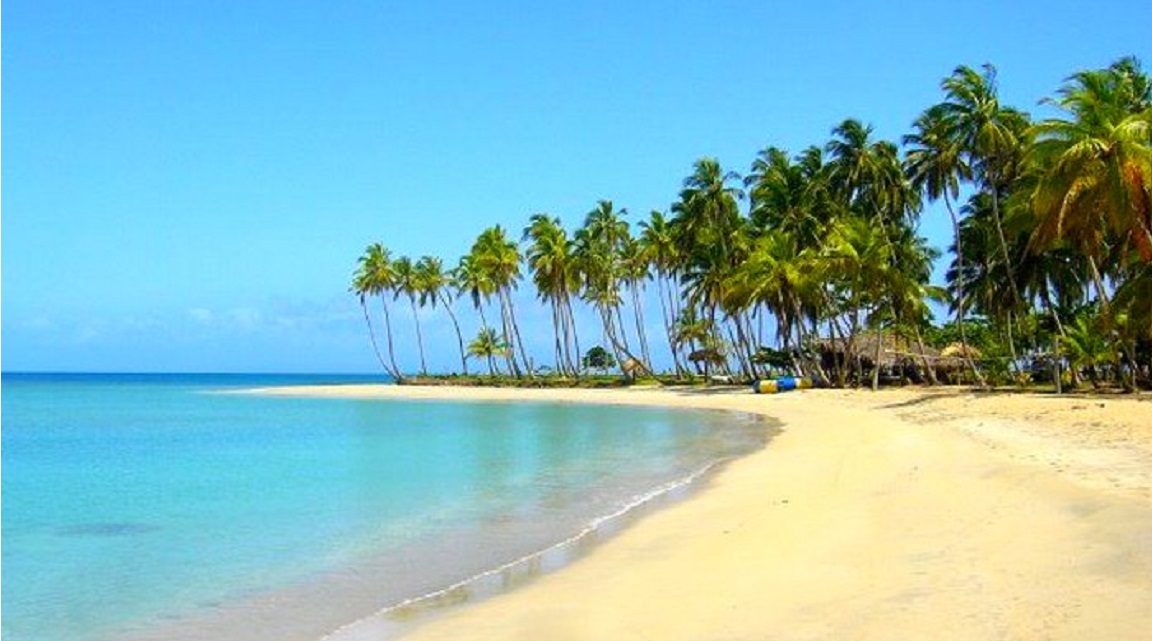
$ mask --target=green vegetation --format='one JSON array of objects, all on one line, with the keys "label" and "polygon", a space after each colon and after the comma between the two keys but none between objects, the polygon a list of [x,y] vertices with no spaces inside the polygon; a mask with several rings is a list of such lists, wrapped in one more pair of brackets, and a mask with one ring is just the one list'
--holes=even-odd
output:
[{"label": "green vegetation", "polygon": [[[869,124],[850,118],[832,128],[830,141],[795,154],[771,145],[759,152],[743,178],[709,157],[697,160],[668,212],[653,211],[632,230],[626,210],[600,199],[576,229],[566,230],[559,218],[543,212],[530,216],[519,244],[500,226],[486,228],[454,269],[446,271],[435,257],[394,259],[380,243],[368,246],[351,285],[362,303],[372,345],[382,368],[398,379],[389,302],[404,296],[412,310],[420,371],[427,376],[417,307],[442,307],[454,322],[465,376],[469,357],[485,360],[490,382],[513,380],[531,384],[588,379],[588,368],[653,375],[644,315],[645,288],[654,285],[675,379],[716,373],[747,379],[783,372],[805,374],[829,385],[878,385],[887,380],[989,384],[1049,382],[1055,386],[1148,386],[1152,354],[1152,82],[1134,58],[1124,58],[1104,69],[1076,72],[1045,103],[1059,115],[1035,122],[1027,112],[1000,103],[995,68],[959,67],[941,82],[942,100],[921,112],[899,144],[876,138]],[[524,348],[511,295],[526,273],[550,312],[554,339],[550,365],[539,369]],[[943,199],[953,230],[945,288],[928,283],[933,264],[942,257],[916,231],[924,203]],[[481,329],[466,347],[454,307],[462,297],[472,302]],[[387,347],[382,354],[367,300],[379,297]],[[576,327],[576,305],[595,311],[600,327]],[[931,324],[930,301],[946,304],[951,316],[941,327]],[[589,331],[602,345],[580,354]]]}]

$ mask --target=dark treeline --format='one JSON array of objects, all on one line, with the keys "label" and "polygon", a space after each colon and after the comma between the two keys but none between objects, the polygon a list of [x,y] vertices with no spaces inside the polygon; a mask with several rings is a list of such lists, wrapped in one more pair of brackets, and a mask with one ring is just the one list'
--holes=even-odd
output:
[{"label": "dark treeline", "polygon": [[[886,376],[986,385],[1042,379],[1061,386],[1114,385],[1129,389],[1148,385],[1152,331],[1152,85],[1136,59],[1124,58],[1104,69],[1076,72],[1046,102],[1060,115],[1042,121],[999,101],[995,68],[959,67],[941,82],[942,101],[926,108],[899,142],[876,139],[869,124],[850,118],[834,127],[826,143],[795,151],[769,146],[759,152],[743,177],[707,157],[697,161],[668,212],[652,211],[633,228],[613,202],[601,199],[574,230],[550,214],[533,214],[519,233],[496,226],[481,231],[470,251],[448,270],[438,257],[396,258],[381,243],[368,246],[353,279],[380,365],[399,380],[393,326],[397,313],[412,314],[422,374],[427,374],[417,307],[443,308],[456,329],[461,373],[474,369],[518,377],[535,377],[542,368],[570,378],[612,360],[632,372],[652,372],[650,345],[659,340],[671,351],[675,376],[716,373],[751,379],[784,369],[834,385],[877,384]],[[524,350],[511,292],[527,278],[551,313],[554,342],[545,369]],[[933,263],[942,257],[916,232],[924,204],[942,200],[954,229],[945,287],[929,284]],[[663,335],[647,336],[643,300],[658,299]],[[462,302],[477,314],[480,330],[470,339],[462,333],[455,306]],[[950,319],[939,327],[931,323],[930,300],[948,306]],[[599,327],[577,327],[576,305],[595,311]],[[366,304],[379,298],[378,313]]]}]

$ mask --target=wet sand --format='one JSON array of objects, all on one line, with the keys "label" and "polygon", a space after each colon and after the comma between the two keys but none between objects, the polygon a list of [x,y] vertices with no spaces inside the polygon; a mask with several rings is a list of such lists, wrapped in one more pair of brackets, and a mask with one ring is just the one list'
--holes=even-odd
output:
[{"label": "wet sand", "polygon": [[926,390],[856,391],[810,390],[760,397],[742,389],[518,390],[514,389],[334,386],[269,390],[265,393],[502,401],[541,400],[721,409],[766,414],[784,423],[768,448],[730,464],[693,497],[646,517],[570,565],[492,599],[452,609],[405,635],[404,640],[503,639],[807,640],[811,639],[1058,640],[1146,640],[1152,627],[1152,402],[1130,397],[1061,397]]}]

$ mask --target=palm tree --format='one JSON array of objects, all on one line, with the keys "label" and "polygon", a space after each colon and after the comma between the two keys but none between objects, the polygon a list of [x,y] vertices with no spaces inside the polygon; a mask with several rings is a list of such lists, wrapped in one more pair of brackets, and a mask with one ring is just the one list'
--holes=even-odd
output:
[{"label": "palm tree", "polygon": [[[1027,114],[1001,105],[999,101],[995,67],[986,63],[980,72],[963,65],[956,68],[951,75],[942,81],[941,86],[945,93],[945,101],[936,105],[947,125],[948,137],[957,143],[977,185],[990,196],[991,213],[1009,288],[1012,293],[1014,306],[1018,307],[1022,303],[1002,216],[1000,202],[1003,192],[1009,188],[1019,168],[1022,151],[1026,146]],[[1016,350],[1012,333],[1009,328],[1008,345],[1014,366],[1016,361]]]},{"label": "palm tree", "polygon": [[496,290],[495,285],[479,265],[478,259],[472,252],[461,257],[456,268],[452,270],[451,277],[458,296],[467,294],[480,317],[482,329],[489,327],[484,310],[492,295]]},{"label": "palm tree", "polygon": [[644,327],[644,319],[641,293],[644,289],[644,284],[650,277],[648,259],[639,240],[634,238],[626,238],[622,245],[620,256],[620,272],[622,281],[630,292],[635,326],[642,361],[647,365],[652,364],[647,337]]},{"label": "palm tree", "polygon": [[[740,180],[736,172],[724,172],[716,159],[702,158],[694,164],[693,173],[685,179],[677,202],[672,205],[673,217],[671,224],[674,240],[683,252],[683,265],[680,270],[685,300],[689,307],[695,307],[707,318],[710,329],[715,332],[720,330],[717,315],[724,297],[724,282],[747,253],[748,236],[747,221],[740,216],[738,202],[743,196],[742,189],[729,185]],[[718,344],[723,341],[718,333],[711,341]],[[752,351],[745,344],[740,353]]]},{"label": "palm tree", "polygon": [[678,292],[674,283],[677,279],[677,267],[680,261],[680,251],[674,241],[669,222],[661,211],[652,210],[648,220],[639,222],[641,233],[639,237],[640,250],[650,266],[655,269],[663,320],[670,351],[677,376],[681,375],[684,370],[673,336],[673,321],[679,315]]},{"label": "palm tree", "polygon": [[358,296],[359,301],[368,330],[371,344],[375,355],[383,370],[388,371],[388,367],[384,360],[379,348],[374,329],[367,307],[366,298],[369,294],[375,294],[370,272],[365,266],[366,256],[361,256],[360,261],[360,266],[353,275],[350,291]]},{"label": "palm tree", "polygon": [[[955,137],[949,136],[948,125],[944,110],[938,105],[924,111],[914,122],[915,132],[903,137],[903,144],[908,148],[905,158],[905,169],[912,186],[926,195],[931,202],[943,198],[951,221],[959,271],[964,272],[964,254],[959,222],[951,200],[958,198],[960,181],[970,179],[971,169],[965,160],[959,142]],[[975,376],[980,387],[987,386],[983,376],[970,357],[965,325],[966,302],[962,294],[955,304],[957,323],[963,347],[963,358]]]},{"label": "palm tree", "polygon": [[621,335],[622,326],[618,328],[619,308],[621,304],[620,291],[620,248],[628,234],[627,223],[620,218],[626,211],[617,211],[611,201],[601,200],[594,209],[586,215],[584,225],[574,234],[574,253],[582,280],[581,297],[592,305],[600,315],[603,335],[618,362],[624,362],[628,349],[625,336]]},{"label": "palm tree", "polygon": [[555,341],[555,356],[557,369],[563,373],[580,374],[576,362],[580,353],[571,303],[572,292],[579,290],[579,276],[574,255],[574,245],[561,225],[559,219],[543,214],[534,214],[524,232],[524,239],[531,241],[526,253],[527,263],[540,298],[550,303]]},{"label": "palm tree", "polygon": [[406,256],[402,256],[394,261],[392,268],[396,276],[396,285],[394,289],[394,299],[404,295],[409,301],[415,328],[422,376],[428,376],[426,365],[421,326],[416,307],[419,290],[419,285],[416,272],[411,259]]},{"label": "palm tree", "polygon": [[[1001,340],[1000,345],[1006,349],[1009,361],[1014,364],[1017,360],[1013,327],[1018,324],[1019,308],[1018,300],[1019,290],[1013,288],[1014,282],[1008,277],[1009,267],[999,249],[999,238],[992,210],[991,195],[985,192],[976,192],[960,209],[960,229],[964,256],[955,258],[946,275],[953,301],[963,298],[970,305],[973,312],[994,321]],[[1026,236],[1014,235],[1009,251],[1010,263],[1018,266],[1027,255]],[[951,249],[956,254],[957,247]]]},{"label": "palm tree", "polygon": [[467,350],[469,355],[486,358],[490,377],[496,375],[495,356],[507,357],[510,348],[508,343],[500,338],[494,329],[489,327],[484,327],[478,333],[475,339],[469,343]]},{"label": "palm tree", "polygon": [[[532,371],[531,364],[524,349],[515,317],[511,293],[516,287],[521,277],[521,256],[516,243],[508,239],[504,228],[498,225],[483,230],[471,249],[476,265],[487,280],[491,282],[500,304],[503,330],[505,341],[515,348],[509,350],[506,357],[514,375],[519,376],[523,370],[530,376]],[[516,362],[517,355],[521,360],[522,366]]]},{"label": "palm tree", "polygon": [[745,182],[750,198],[750,218],[757,231],[776,230],[784,232],[803,248],[818,244],[822,224],[826,222],[826,209],[823,199],[824,172],[822,152],[818,147],[809,148],[794,163],[782,149],[770,146],[759,153]]},{"label": "palm tree", "polygon": [[[855,348],[863,321],[878,332],[879,324],[888,310],[884,296],[892,273],[892,243],[878,218],[847,216],[836,220],[830,226],[822,254],[820,278],[828,283],[833,292],[834,305],[831,314],[830,323],[834,338],[843,316],[847,325],[838,331],[843,338],[844,354],[857,356],[857,372],[861,372],[861,356]],[[837,367],[838,384],[842,386],[846,381],[846,372],[843,367]]]},{"label": "palm tree", "polygon": [[441,259],[431,256],[423,256],[415,265],[415,277],[420,306],[429,305],[435,308],[438,302],[442,302],[452,322],[456,335],[461,358],[462,372],[464,376],[468,374],[467,362],[465,348],[459,323],[453,309],[452,302],[448,292],[451,281],[451,276],[444,271]]},{"label": "palm tree", "polygon": [[803,250],[791,234],[781,229],[770,229],[757,238],[746,261],[736,268],[729,283],[728,295],[740,299],[735,305],[761,305],[772,313],[776,318],[777,336],[783,349],[790,350],[804,343],[804,331],[802,307],[806,289],[813,287],[809,274],[814,270],[812,250]]},{"label": "palm tree", "polygon": [[[397,382],[401,382],[403,377],[394,359],[394,346],[390,322],[390,315],[386,294],[396,287],[397,280],[389,252],[381,243],[373,243],[366,248],[365,252],[359,259],[359,266],[353,280],[352,290],[358,295],[368,323],[373,346],[382,365]],[[380,295],[386,330],[389,366],[384,365],[384,361],[380,358],[365,301],[366,295]]]},{"label": "palm tree", "polygon": [[[1144,263],[1152,262],[1152,83],[1134,58],[1124,58],[1105,69],[1078,72],[1066,80],[1056,99],[1046,101],[1064,112],[1065,116],[1042,121],[1032,128],[1037,138],[1028,156],[1037,179],[1032,195],[1032,208],[1039,220],[1033,233],[1033,250],[1044,251],[1065,242],[1087,257],[1089,272],[1100,306],[1102,325],[1110,332],[1116,332],[1129,361],[1134,361],[1136,339],[1129,322],[1114,323],[1114,313],[1102,271],[1108,270],[1123,291],[1124,270],[1133,257]],[[1134,387],[1135,368],[1130,369],[1134,378],[1125,381],[1126,387]]]},{"label": "palm tree", "polygon": [[[1047,101],[1062,110],[1067,117],[1047,119],[1033,126],[1036,138],[1029,157],[1041,175],[1033,196],[1033,206],[1041,221],[1034,234],[1039,249],[1051,245],[1059,238],[1066,238],[1099,263],[1105,235],[1121,246],[1135,249],[1142,261],[1152,261],[1152,115],[1150,83],[1134,59],[1128,58],[1113,64],[1109,69],[1077,72],[1065,82],[1057,99]],[[1102,283],[1097,282],[1098,294],[1103,302],[1105,293]]]}]

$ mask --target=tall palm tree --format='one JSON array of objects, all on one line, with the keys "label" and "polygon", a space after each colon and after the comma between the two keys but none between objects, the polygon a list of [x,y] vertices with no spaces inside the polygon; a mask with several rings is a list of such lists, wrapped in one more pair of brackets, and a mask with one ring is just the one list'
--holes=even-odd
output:
[{"label": "tall palm tree", "polygon": [[[1018,324],[1019,308],[1018,293],[1008,275],[1008,264],[1018,265],[1027,254],[1026,236],[1013,235],[1013,243],[1009,250],[1009,261],[1005,261],[999,249],[999,238],[993,214],[990,193],[976,192],[960,209],[960,230],[964,255],[955,259],[945,276],[954,302],[962,297],[971,307],[972,311],[994,321],[1010,360],[1016,362],[1014,326]],[[951,249],[956,254],[957,247]]]},{"label": "tall palm tree", "polygon": [[[959,195],[960,181],[971,179],[971,169],[966,161],[958,140],[949,134],[949,124],[943,109],[937,105],[924,111],[914,122],[914,132],[903,137],[903,143],[907,149],[905,160],[905,169],[912,186],[933,201],[943,198],[953,228],[953,238],[959,270],[964,272],[964,254],[959,221],[952,203]],[[963,358],[981,387],[987,386],[983,376],[970,357],[965,324],[966,302],[961,291],[961,297],[955,302],[956,318],[963,348]]]},{"label": "tall palm tree", "polygon": [[574,245],[558,219],[544,214],[534,214],[524,232],[524,238],[530,242],[526,252],[527,263],[540,298],[550,304],[553,325],[556,368],[564,374],[579,375],[579,369],[576,361],[580,353],[571,303],[572,293],[579,290],[579,274],[574,255]]},{"label": "tall palm tree", "polygon": [[[880,323],[888,309],[884,296],[892,273],[892,243],[879,219],[860,216],[845,216],[834,221],[830,226],[822,254],[820,278],[826,281],[835,293],[830,327],[837,328],[842,321],[848,324],[839,331],[843,339],[843,354],[857,356],[857,372],[861,371],[861,356],[856,347],[861,328],[866,324],[878,332]],[[844,385],[846,372],[843,367],[837,367],[838,384]]]},{"label": "tall palm tree", "polygon": [[390,314],[386,295],[396,287],[397,281],[389,251],[381,243],[373,243],[368,246],[359,260],[359,266],[353,280],[353,291],[359,296],[375,349],[376,344],[365,302],[366,295],[379,295],[381,301],[386,332],[389,365],[384,365],[384,360],[380,359],[382,365],[397,382],[402,382],[403,376],[396,364],[394,354],[394,345],[390,321]]},{"label": "tall palm tree", "polygon": [[[1029,118],[1024,112],[1001,105],[999,100],[995,66],[986,63],[979,72],[967,66],[959,66],[941,84],[946,99],[937,106],[947,124],[948,136],[957,142],[979,188],[989,194],[992,218],[1009,289],[1012,293],[1014,306],[1018,307],[1022,303],[1001,210],[1001,197],[1010,186],[1019,168],[1022,152],[1027,143],[1025,132]],[[1014,365],[1016,361],[1015,340],[1009,330],[1008,345]]]},{"label": "tall palm tree", "polygon": [[[674,240],[683,252],[683,265],[680,270],[684,288],[684,299],[688,306],[698,308],[700,316],[705,316],[712,331],[720,332],[717,314],[724,298],[724,282],[746,254],[748,247],[748,230],[745,219],[740,216],[738,202],[743,196],[743,190],[731,184],[741,180],[737,173],[723,171],[718,161],[711,158],[702,158],[695,162],[692,174],[685,179],[677,202],[672,205],[673,216],[671,224]],[[723,340],[718,333],[711,341],[718,344]],[[745,344],[743,351],[750,351]]]},{"label": "tall palm tree", "polygon": [[622,244],[620,258],[621,280],[630,292],[634,321],[641,358],[645,364],[652,364],[645,326],[642,301],[642,295],[645,283],[650,277],[649,262],[638,239],[629,237]]},{"label": "tall palm tree", "polygon": [[354,272],[350,291],[357,295],[367,327],[371,344],[375,355],[383,370],[388,371],[388,366],[385,362],[381,353],[367,306],[366,301],[367,296],[375,293],[371,273],[365,266],[367,255],[360,257],[360,267]]},{"label": "tall palm tree", "polygon": [[594,209],[587,214],[584,224],[574,235],[574,250],[582,277],[581,296],[595,308],[600,315],[604,337],[609,344],[617,362],[623,364],[630,360],[640,362],[644,368],[650,370],[650,364],[639,359],[631,352],[620,314],[622,301],[620,293],[623,280],[622,257],[623,248],[630,238],[627,221],[623,220],[626,210],[616,210],[611,200],[600,200]]},{"label": "tall palm tree", "polygon": [[681,251],[675,242],[669,221],[662,211],[652,210],[648,219],[639,223],[640,230],[639,241],[642,253],[655,273],[666,337],[677,377],[681,376],[685,370],[681,360],[681,355],[674,340],[673,325],[679,314],[678,267],[681,261]]},{"label": "tall palm tree", "polygon": [[[524,372],[531,376],[532,370],[531,363],[524,348],[515,316],[511,292],[516,288],[521,277],[521,256],[517,244],[507,238],[506,232],[502,226],[497,225],[483,230],[472,247],[472,251],[477,266],[494,287],[500,305],[503,330],[505,339],[512,347],[507,355],[509,365],[514,375],[519,375]],[[520,364],[516,361],[519,356]]]},{"label": "tall palm tree", "polygon": [[430,306],[435,308],[438,302],[442,303],[450,318],[456,334],[460,355],[463,375],[468,375],[467,361],[464,343],[459,323],[453,309],[452,301],[448,292],[451,284],[451,276],[444,271],[441,259],[431,256],[424,256],[415,264],[415,280],[421,306]]},{"label": "tall palm tree", "polygon": [[417,274],[413,262],[405,255],[394,260],[392,268],[396,277],[396,284],[394,288],[394,300],[402,295],[408,299],[416,332],[421,375],[428,376],[425,358],[422,331],[417,309],[417,299],[420,292]]},{"label": "tall palm tree", "polygon": [[[1135,258],[1144,264],[1152,263],[1152,83],[1134,58],[1123,58],[1105,69],[1078,72],[1066,80],[1055,99],[1046,101],[1061,110],[1065,116],[1042,121],[1033,127],[1036,139],[1028,158],[1037,177],[1031,205],[1039,220],[1033,233],[1034,250],[1047,250],[1060,243],[1068,243],[1087,256],[1089,271],[1100,306],[1102,325],[1121,339],[1119,349],[1124,351],[1129,361],[1134,361],[1137,335],[1131,332],[1137,327],[1114,317],[1109,292],[1101,272],[1111,272],[1123,293],[1127,265]],[[1135,368],[1129,368],[1133,376],[1124,383],[1129,389],[1135,385]]]},{"label": "tall palm tree", "polygon": [[495,285],[488,276],[481,268],[477,256],[470,252],[461,257],[457,266],[451,272],[452,283],[458,296],[467,294],[480,317],[482,329],[490,327],[485,312],[485,307],[496,290]]}]

